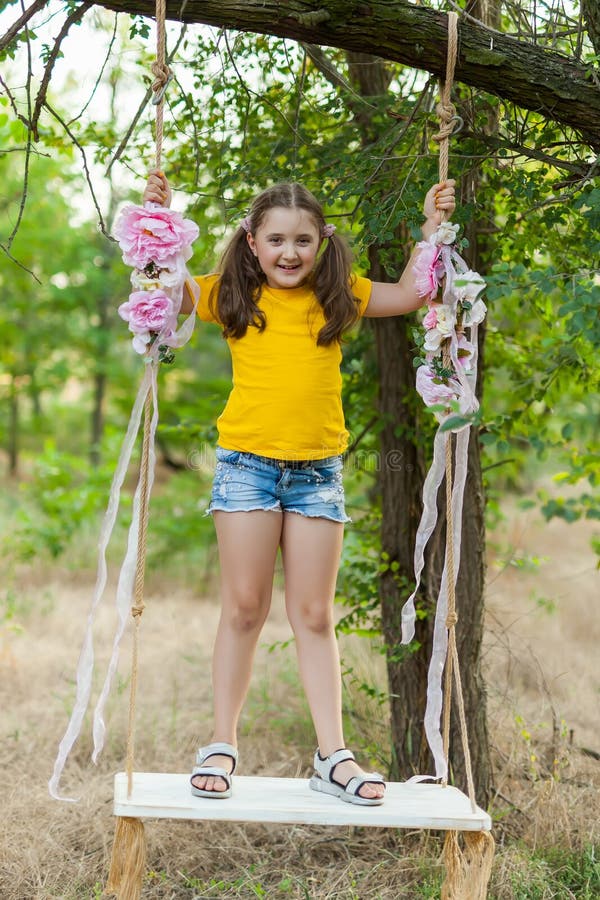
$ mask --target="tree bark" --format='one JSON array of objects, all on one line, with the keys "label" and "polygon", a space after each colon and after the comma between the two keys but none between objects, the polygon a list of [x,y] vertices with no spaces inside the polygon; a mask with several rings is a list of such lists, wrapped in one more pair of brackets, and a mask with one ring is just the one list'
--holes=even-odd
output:
[{"label": "tree bark", "polygon": [[[177,0],[167,0],[167,17],[172,20],[207,24],[248,32],[255,32],[370,54],[442,76],[446,73],[447,14],[398,0],[321,0],[309,3],[304,0],[289,0],[285,3],[269,0],[191,0],[184,4]],[[574,129],[595,149],[600,149],[600,88],[589,67],[554,51],[492,30],[469,20],[459,22],[459,51],[455,74],[456,80],[488,92]],[[131,3],[120,0],[103,0],[98,4],[112,10],[151,17],[155,11],[154,0],[137,0]],[[593,3],[589,0],[585,5],[589,22],[596,23]]]},{"label": "tree bark", "polygon": [[600,56],[600,6],[597,0],[581,0],[581,8],[586,27],[587,32],[594,48],[595,52]]},{"label": "tree bark", "polygon": [[[471,760],[479,801],[486,803],[491,797],[492,772],[487,725],[487,694],[482,671],[481,649],[484,628],[486,564],[485,501],[478,428],[472,427],[469,440],[468,467],[463,509],[461,557],[456,590],[456,608],[459,618],[456,628],[457,645],[467,719]],[[494,211],[481,208],[479,214],[464,226],[469,249],[465,252],[466,261],[473,270],[485,274],[486,260],[489,256],[489,238],[481,235],[481,222],[494,217]],[[465,784],[465,761],[461,746],[459,721],[455,715],[451,723],[451,746],[452,776],[461,784]],[[475,17],[496,28],[500,17],[498,0],[471,0],[467,10]],[[473,167],[462,180],[460,202],[465,205],[473,202],[481,191],[481,173],[479,167]],[[483,390],[484,354],[486,330],[484,322],[478,332],[478,353],[479,361],[476,394],[481,403]],[[498,119],[494,113],[489,116],[487,132],[493,134],[497,131]],[[438,573],[444,560],[440,559],[437,568]]]},{"label": "tree bark", "polygon": [[[413,551],[422,509],[422,492],[426,468],[415,432],[414,388],[415,376],[411,350],[410,319],[404,316],[370,320],[375,334],[379,381],[378,408],[384,425],[380,437],[381,464],[378,478],[382,499],[381,547],[389,562],[397,565],[381,574],[379,589],[390,698],[391,735],[394,752],[392,776],[399,777],[432,771],[423,729],[429,661],[431,653],[434,613],[444,561],[445,506],[443,489],[439,497],[440,523],[431,541],[419,604],[428,614],[417,619],[415,641],[410,648],[400,646],[402,606],[414,584]],[[490,794],[491,774],[484,685],[481,672],[485,569],[484,503],[478,437],[473,431],[470,437],[468,470],[463,517],[463,537],[455,604],[460,617],[457,632],[472,768],[479,798],[484,803]],[[352,83],[363,97],[382,96],[388,88],[389,75],[382,61],[360,54],[348,54]],[[465,763],[461,748],[457,716],[452,721],[450,760],[453,780],[465,787]],[[379,281],[389,280],[379,260],[380,247],[370,247],[370,278]],[[366,143],[373,137],[368,105],[361,109],[361,132]],[[465,192],[470,195],[476,188],[476,177],[473,173]],[[476,242],[476,224],[471,223],[467,237]],[[470,264],[480,263],[476,250]],[[408,234],[402,242],[408,247]]]},{"label": "tree bark", "polygon": [[[431,652],[431,618],[417,620],[415,642],[411,648],[401,647],[401,608],[414,583],[413,556],[417,528],[420,518],[424,468],[422,456],[411,433],[414,428],[414,411],[408,403],[409,393],[414,386],[414,371],[409,339],[409,324],[405,316],[371,320],[375,335],[379,380],[378,408],[384,424],[380,437],[381,465],[378,477],[382,500],[381,548],[390,564],[397,563],[396,573],[390,568],[381,575],[379,587],[382,625],[386,649],[393,756],[392,776],[396,778],[429,771],[429,758],[423,730],[423,716],[425,711],[428,662]],[[369,276],[374,280],[386,280],[377,257],[377,250],[372,248]]]}]

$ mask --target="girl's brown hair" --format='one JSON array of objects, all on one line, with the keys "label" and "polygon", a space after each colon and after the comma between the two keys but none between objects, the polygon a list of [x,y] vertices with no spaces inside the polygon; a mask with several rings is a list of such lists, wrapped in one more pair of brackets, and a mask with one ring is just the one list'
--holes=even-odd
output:
[{"label": "girl's brown hair", "polygon": [[[211,310],[222,325],[224,338],[242,338],[250,325],[263,331],[267,325],[265,313],[258,307],[258,300],[266,278],[248,244],[246,231],[240,224],[223,255],[220,267],[221,276],[216,289],[210,297]],[[343,333],[359,319],[359,300],[353,295],[350,284],[352,256],[344,241],[335,234],[326,239],[326,246],[318,257],[309,283],[323,311],[326,322],[317,335],[317,344],[325,346],[341,340]],[[246,220],[250,232],[254,234],[270,210],[275,207],[305,210],[313,219],[320,235],[326,223],[320,204],[307,189],[296,183],[281,183],[273,186],[264,191],[254,200]]]}]

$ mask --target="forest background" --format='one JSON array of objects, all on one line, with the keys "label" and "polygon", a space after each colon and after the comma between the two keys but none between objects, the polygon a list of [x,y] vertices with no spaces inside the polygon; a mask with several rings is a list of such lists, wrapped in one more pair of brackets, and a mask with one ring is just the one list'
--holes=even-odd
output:
[{"label": "forest background", "polygon": [[[39,629],[49,635],[68,612],[52,593],[39,605],[39,584],[58,582],[60,597],[93,578],[94,543],[119,447],[141,371],[116,308],[127,297],[129,273],[108,236],[120,205],[138,199],[153,155],[150,63],[153,57],[152,26],[146,18],[114,15],[94,4],[40,3],[34,17],[3,47],[0,97],[1,389],[3,580],[0,611],[7,690],[14,697],[15,662]],[[559,574],[570,562],[559,553],[577,535],[577,559],[592,574],[598,552],[598,390],[600,209],[595,136],[457,81],[453,98],[464,124],[452,142],[451,172],[462,188],[455,220],[464,227],[466,257],[487,278],[488,315],[480,388],[482,410],[474,425],[470,496],[478,499],[467,522],[486,521],[487,553],[479,524],[461,562],[464,573],[482,573],[470,589],[483,611],[485,566],[531,579],[521,616],[555,623],[574,616],[585,631],[581,583],[557,592],[543,575],[549,557],[510,530],[527,522],[557,543]],[[201,25],[170,24],[167,43],[175,78],[167,92],[165,169],[177,192],[176,205],[200,225],[192,270],[213,271],[225,241],[257,191],[276,180],[299,180],[324,200],[329,217],[352,242],[358,271],[395,279],[419,230],[422,196],[436,177],[436,79],[425,71],[347,50]],[[344,672],[351,733],[378,765],[397,775],[426,764],[417,706],[424,689],[410,673],[424,671],[428,639],[401,653],[394,628],[408,581],[420,486],[429,456],[434,424],[411,390],[417,318],[387,325],[384,334],[366,322],[344,345],[344,403],[352,439],[344,470],[354,527],[347,534],[340,583],[340,633],[348,638]],[[499,689],[493,656],[466,616],[468,703],[474,718],[479,796],[489,805],[508,847],[495,872],[496,896],[596,896],[600,891],[595,830],[580,822],[582,799],[597,781],[591,712],[564,714],[544,665],[535,677],[544,702],[530,720],[518,703],[504,705],[512,676],[503,667]],[[229,355],[217,329],[203,327],[160,378],[159,480],[152,502],[147,583],[169,610],[177,595],[189,615],[187,590],[215,603],[215,550],[211,522],[203,516],[210,484],[216,419],[229,391]],[[586,69],[597,88],[598,23],[586,4],[469,4],[468,16]],[[257,873],[248,868],[219,888],[220,895],[395,896],[384,880],[354,889],[352,865],[337,895],[322,873],[320,894],[301,867],[272,873],[273,844],[268,842]],[[405,875],[415,896],[434,896],[438,877],[431,847],[398,839],[387,847],[391,861],[414,854]],[[210,865],[193,872],[186,858],[155,878],[156,896],[211,896]],[[42,743],[49,763],[69,698],[76,647],[56,676],[66,687]],[[536,858],[549,785],[566,811],[570,826],[544,831],[543,852]],[[72,896],[92,896],[103,864],[101,851],[80,872]],[[268,665],[293,683],[285,638],[277,628]],[[310,733],[288,723],[283,741],[309,760]],[[6,758],[20,758],[20,726],[8,716]],[[35,896],[56,897],[65,872],[54,869]],[[9,2],[0,16],[2,34],[26,7]],[[425,629],[436,577],[434,558],[421,610]],[[13,898],[34,897],[31,874],[21,873]],[[598,674],[586,672],[588,697],[598,699]],[[81,590],[74,618],[84,621],[87,599]],[[591,622],[579,647],[583,658],[595,632]],[[127,520],[127,509],[112,553],[115,565]],[[22,838],[6,868],[13,880]],[[169,842],[163,830],[156,852],[166,858]],[[372,859],[358,840],[355,862]],[[527,850],[514,865],[515,848],[523,838]],[[85,780],[85,744],[77,761]],[[73,842],[86,846],[83,824]],[[72,30],[55,44],[65,20]]]}]

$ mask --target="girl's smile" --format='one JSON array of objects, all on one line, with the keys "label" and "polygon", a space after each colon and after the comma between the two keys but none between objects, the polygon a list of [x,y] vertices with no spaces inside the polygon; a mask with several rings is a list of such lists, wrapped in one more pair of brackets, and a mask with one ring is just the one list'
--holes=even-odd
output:
[{"label": "girl's smile", "polygon": [[248,234],[247,239],[251,250],[256,257],[265,275],[269,287],[279,289],[298,287],[306,281],[312,271],[321,241],[318,227],[310,213],[303,209],[279,207],[274,207],[268,211],[254,234]]}]

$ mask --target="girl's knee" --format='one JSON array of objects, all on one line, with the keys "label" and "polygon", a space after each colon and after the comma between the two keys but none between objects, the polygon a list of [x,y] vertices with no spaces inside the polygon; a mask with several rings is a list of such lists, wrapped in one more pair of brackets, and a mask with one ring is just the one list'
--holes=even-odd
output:
[{"label": "girl's knee", "polygon": [[230,627],[239,632],[250,632],[262,627],[267,616],[270,603],[265,601],[263,597],[252,592],[237,592],[228,598],[228,600],[223,606],[222,614]]},{"label": "girl's knee", "polygon": [[300,628],[315,634],[326,634],[334,630],[333,610],[331,605],[305,603],[299,606],[299,608],[289,612],[289,620],[293,630],[295,631]]}]

